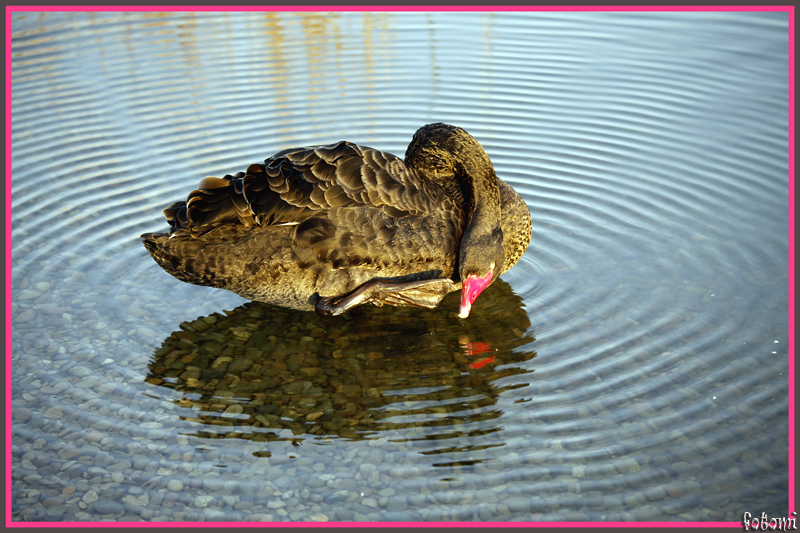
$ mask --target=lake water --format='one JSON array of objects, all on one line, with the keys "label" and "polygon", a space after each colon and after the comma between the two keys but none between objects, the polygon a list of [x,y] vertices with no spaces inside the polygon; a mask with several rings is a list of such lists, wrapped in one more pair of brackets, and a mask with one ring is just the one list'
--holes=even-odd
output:
[{"label": "lake water", "polygon": [[[528,13],[47,13],[19,12],[12,20],[12,358],[11,519],[30,521],[741,521],[743,512],[785,517],[788,511],[788,302],[788,16],[787,12]],[[533,216],[533,241],[522,260],[479,298],[468,320],[457,319],[458,295],[449,295],[437,309],[361,308],[337,319],[271,308],[219,290],[183,284],[162,271],[146,252],[137,235],[168,228],[160,209],[188,194],[202,177],[236,173],[284,148],[348,140],[403,155],[415,129],[436,120],[464,127],[486,147],[499,175],[524,197]]]}]

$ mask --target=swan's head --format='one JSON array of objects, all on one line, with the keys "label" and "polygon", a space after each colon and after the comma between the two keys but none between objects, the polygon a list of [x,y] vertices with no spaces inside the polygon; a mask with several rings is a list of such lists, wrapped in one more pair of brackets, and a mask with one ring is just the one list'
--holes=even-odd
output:
[{"label": "swan's head", "polygon": [[[483,235],[463,239],[459,257],[460,266],[459,271],[462,284],[461,302],[458,317],[467,318],[476,299],[502,272],[505,255],[503,245],[503,235],[501,230],[498,228]],[[472,233],[477,228],[469,228],[466,233]]]},{"label": "swan's head", "polygon": [[462,284],[462,295],[459,317],[466,319],[477,296],[502,273],[505,260],[501,222],[501,205],[499,188],[494,168],[487,153],[474,137],[461,128],[443,123],[434,123],[422,127],[414,135],[405,155],[406,164],[422,172],[426,177],[442,186],[461,203],[466,217],[458,253],[458,274]]}]

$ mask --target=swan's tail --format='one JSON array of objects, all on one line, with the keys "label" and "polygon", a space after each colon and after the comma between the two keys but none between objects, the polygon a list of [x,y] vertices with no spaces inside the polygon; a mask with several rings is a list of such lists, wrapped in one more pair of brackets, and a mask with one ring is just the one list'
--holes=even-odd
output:
[{"label": "swan's tail", "polygon": [[169,274],[184,282],[200,285],[223,288],[227,285],[224,265],[218,265],[219,257],[214,257],[213,250],[205,249],[208,243],[185,232],[186,235],[173,237],[166,233],[147,233],[140,236],[145,247],[156,262]]},{"label": "swan's tail", "polygon": [[[247,174],[240,172],[232,176],[227,175],[222,178],[208,177],[201,180],[197,188],[190,193],[187,200],[174,202],[162,211],[170,225],[170,234],[182,229],[193,229],[199,226],[211,225],[218,226],[230,223],[241,224],[248,227],[256,224],[256,219],[243,192],[243,179]],[[257,165],[250,166],[258,168]]]}]

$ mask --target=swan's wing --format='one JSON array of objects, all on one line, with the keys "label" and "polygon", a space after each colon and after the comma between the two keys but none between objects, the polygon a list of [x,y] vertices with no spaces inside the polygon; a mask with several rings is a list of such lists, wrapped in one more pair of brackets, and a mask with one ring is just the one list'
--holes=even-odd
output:
[{"label": "swan's wing", "polygon": [[220,178],[209,177],[202,180],[197,190],[191,192],[186,202],[176,202],[163,211],[174,231],[178,230],[226,224],[259,225],[296,224],[334,208],[377,208],[388,217],[420,216],[442,208],[442,203],[450,201],[444,189],[426,179],[393,154],[343,141],[335,144],[285,150],[274,155],[261,164],[250,165],[246,172]]}]

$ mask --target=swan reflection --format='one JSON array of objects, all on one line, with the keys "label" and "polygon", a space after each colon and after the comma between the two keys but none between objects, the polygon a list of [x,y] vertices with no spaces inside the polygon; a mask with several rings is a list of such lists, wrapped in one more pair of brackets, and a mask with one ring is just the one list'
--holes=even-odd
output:
[{"label": "swan reflection", "polygon": [[235,309],[185,322],[159,348],[149,366],[147,383],[180,392],[180,398],[168,398],[185,410],[181,418],[197,423],[195,436],[207,438],[238,438],[256,441],[288,440],[298,444],[309,439],[321,445],[333,438],[362,439],[385,437],[396,442],[440,440],[498,431],[493,422],[502,414],[497,405],[498,395],[514,386],[496,386],[499,379],[530,372],[523,363],[537,355],[529,347],[534,340],[531,325],[520,299],[502,279],[485,291],[483,305],[469,321],[460,321],[446,305],[430,311],[405,308],[358,308],[344,318],[326,317],[249,302]]}]

